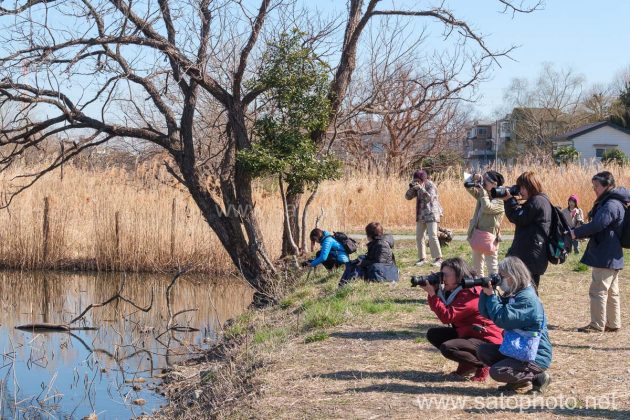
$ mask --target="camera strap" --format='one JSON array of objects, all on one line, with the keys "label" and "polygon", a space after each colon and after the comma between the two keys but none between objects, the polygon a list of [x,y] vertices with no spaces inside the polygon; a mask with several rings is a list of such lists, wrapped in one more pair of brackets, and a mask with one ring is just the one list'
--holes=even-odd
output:
[{"label": "camera strap", "polygon": [[443,287],[440,287],[437,293],[437,295],[442,302],[447,306],[451,304],[454,300],[459,292],[462,290],[462,286],[457,286],[450,294],[446,299],[444,295]]}]

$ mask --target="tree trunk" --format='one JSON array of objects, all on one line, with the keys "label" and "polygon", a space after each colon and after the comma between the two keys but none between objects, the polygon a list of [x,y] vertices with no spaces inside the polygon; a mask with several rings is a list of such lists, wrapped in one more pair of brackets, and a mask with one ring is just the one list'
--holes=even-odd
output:
[{"label": "tree trunk", "polygon": [[283,223],[282,250],[281,258],[283,258],[289,255],[295,255],[298,251],[292,245],[297,243],[297,238],[300,238],[301,227],[300,226],[299,219],[301,194],[293,194],[287,193],[286,198],[287,212],[289,219],[289,223]]},{"label": "tree trunk", "polygon": [[235,151],[250,147],[244,116],[243,105],[238,102],[232,102],[228,108],[229,134],[232,138],[232,143],[222,162],[220,181],[223,206],[215,199],[201,182],[195,165],[192,138],[192,131],[182,132],[184,151],[174,155],[183,177],[182,181],[190,193],[210,227],[215,233],[237,269],[255,290],[254,304],[263,305],[274,302],[273,279],[277,273],[266,251],[258,221],[255,215],[252,188],[252,179],[249,174],[235,158]]},{"label": "tree trunk", "polygon": [[306,247],[306,243],[307,221],[307,216],[309,208],[312,203],[313,202],[318,190],[318,186],[316,186],[314,190],[311,194],[307,200],[303,209],[302,218],[302,228],[300,244],[300,252],[304,254],[307,252]]}]

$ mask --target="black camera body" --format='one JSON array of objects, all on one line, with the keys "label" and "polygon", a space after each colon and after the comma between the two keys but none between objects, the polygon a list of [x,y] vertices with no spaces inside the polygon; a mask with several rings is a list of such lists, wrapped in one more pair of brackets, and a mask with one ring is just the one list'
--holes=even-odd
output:
[{"label": "black camera body", "polygon": [[508,191],[511,196],[516,196],[520,194],[520,188],[518,185],[514,185],[510,187],[501,186],[501,187],[492,188],[490,194],[492,198],[502,198],[506,196],[507,196]]},{"label": "black camera body", "polygon": [[474,278],[466,278],[462,279],[461,284],[461,288],[470,288],[478,286],[485,287],[496,287],[501,281],[500,275],[495,273],[490,275],[486,277]]},{"label": "black camera body", "polygon": [[423,287],[428,284],[433,285],[438,285],[442,282],[443,272],[438,272],[436,273],[432,273],[428,275],[424,276],[411,276],[411,286],[414,287],[420,286]]}]

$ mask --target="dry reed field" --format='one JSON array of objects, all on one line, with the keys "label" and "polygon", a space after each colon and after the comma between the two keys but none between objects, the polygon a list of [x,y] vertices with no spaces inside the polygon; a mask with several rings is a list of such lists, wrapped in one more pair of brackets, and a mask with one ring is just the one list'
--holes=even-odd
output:
[{"label": "dry reed field", "polygon": [[[65,166],[62,179],[59,171],[49,174],[16,198],[9,208],[0,211],[0,260],[4,266],[29,269],[70,267],[136,271],[167,271],[182,265],[192,265],[198,272],[225,272],[233,270],[231,262],[186,192],[172,185],[157,164],[147,163],[130,172],[121,169],[91,170]],[[357,173],[348,175],[341,180],[322,184],[309,213],[308,227],[313,227],[316,216],[320,218],[320,226],[329,230],[362,231],[366,224],[375,220],[382,222],[390,231],[410,231],[414,229],[414,202],[403,199],[409,179],[376,177]],[[509,185],[525,170],[535,170],[553,202],[564,206],[569,195],[576,194],[581,198],[581,207],[589,209],[593,199],[590,177],[602,167],[576,165],[539,167],[529,166],[499,167]],[[462,187],[461,169],[454,169],[437,181],[444,214],[442,225],[448,228],[462,230],[466,228],[475,203]],[[275,258],[279,255],[282,221],[281,201],[275,184],[261,180],[255,190],[256,208],[268,249]],[[621,185],[630,185],[630,168],[609,167]],[[6,188],[16,174],[32,171],[33,168],[20,167],[2,174],[0,180]]]}]

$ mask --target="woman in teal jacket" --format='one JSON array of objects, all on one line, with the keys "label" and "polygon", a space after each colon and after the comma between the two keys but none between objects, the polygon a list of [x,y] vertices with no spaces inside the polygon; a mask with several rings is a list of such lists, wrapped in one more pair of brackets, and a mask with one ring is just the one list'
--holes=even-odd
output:
[{"label": "woman in teal jacket", "polygon": [[311,231],[310,236],[312,243],[316,242],[320,243],[321,248],[316,258],[307,262],[309,262],[310,267],[314,267],[329,260],[336,265],[346,264],[350,261],[348,255],[342,244],[336,240],[334,238],[330,232],[315,228]]},{"label": "woman in teal jacket", "polygon": [[498,388],[503,391],[524,388],[531,383],[532,387],[529,393],[543,393],[549,384],[551,379],[547,371],[552,361],[552,347],[549,340],[544,311],[533,284],[531,274],[523,262],[516,257],[507,257],[499,265],[499,271],[502,281],[499,286],[503,291],[504,295],[498,295],[492,287],[484,288],[479,300],[479,311],[481,315],[491,320],[499,327],[506,331],[533,332],[540,334],[540,340],[534,361],[522,361],[505,355],[499,350],[500,346],[495,344],[482,344],[478,350],[478,356],[480,360],[490,367],[490,375],[495,381],[507,383]]}]

